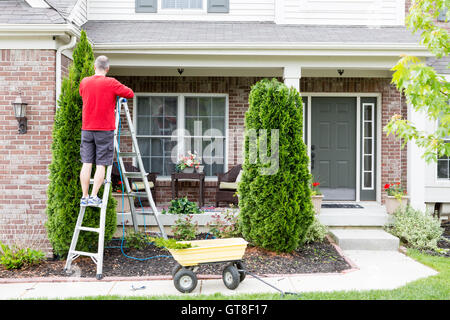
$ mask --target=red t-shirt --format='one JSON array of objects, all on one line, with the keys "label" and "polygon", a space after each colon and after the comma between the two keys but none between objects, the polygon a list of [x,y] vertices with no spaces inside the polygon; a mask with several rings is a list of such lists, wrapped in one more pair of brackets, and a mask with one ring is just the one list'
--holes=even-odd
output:
[{"label": "red t-shirt", "polygon": [[79,92],[83,100],[82,119],[82,130],[89,130],[108,131],[115,130],[115,114],[116,98],[117,96],[129,99],[134,97],[133,90],[122,84],[116,79],[100,75],[94,75],[85,78],[80,82]]}]

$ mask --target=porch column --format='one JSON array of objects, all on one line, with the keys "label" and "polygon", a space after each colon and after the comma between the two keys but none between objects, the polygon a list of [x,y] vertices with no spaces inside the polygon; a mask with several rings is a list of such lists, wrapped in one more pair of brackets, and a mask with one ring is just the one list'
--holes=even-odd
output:
[{"label": "porch column", "polygon": [[300,92],[300,85],[301,71],[301,67],[298,65],[286,65],[288,66],[284,66],[283,76],[284,82],[289,88],[292,86]]}]

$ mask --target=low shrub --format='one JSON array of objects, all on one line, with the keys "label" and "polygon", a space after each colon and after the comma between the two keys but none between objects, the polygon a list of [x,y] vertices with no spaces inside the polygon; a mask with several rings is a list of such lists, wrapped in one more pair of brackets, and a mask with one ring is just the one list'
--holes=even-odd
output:
[{"label": "low shrub", "polygon": [[23,267],[26,267],[39,264],[44,260],[45,254],[41,251],[28,248],[22,248],[16,245],[11,246],[11,247],[0,242],[0,264],[4,266],[7,269],[19,269]]},{"label": "low shrub", "polygon": [[318,217],[314,217],[313,223],[312,223],[307,231],[305,236],[304,243],[321,242],[324,240],[328,232],[328,228],[320,222],[317,218]]},{"label": "low shrub", "polygon": [[172,227],[171,229],[173,233],[176,240],[194,240],[196,236],[198,229],[198,224],[192,222],[193,215],[187,215],[177,219],[175,223]]},{"label": "low shrub", "polygon": [[437,243],[442,236],[443,232],[439,219],[435,218],[431,215],[415,209],[408,205],[408,206],[399,208],[394,214],[394,220],[392,224],[387,226],[386,230],[404,242],[410,247],[421,250],[429,249],[438,251]]},{"label": "low shrub", "polygon": [[145,248],[148,245],[149,241],[147,235],[144,234],[144,233],[132,231],[133,232],[127,232],[124,238],[126,246],[129,248],[139,249],[138,250]]},{"label": "low shrub", "polygon": [[238,219],[238,215],[235,215],[233,211],[227,209],[223,215],[217,214],[212,215],[213,221],[206,224],[210,228],[208,232],[214,236],[214,237],[219,238],[227,238],[238,237],[241,235],[239,230]]},{"label": "low shrub", "polygon": [[170,205],[168,209],[168,211],[164,210],[162,212],[163,214],[167,213],[174,214],[199,214],[203,212],[199,209],[199,208],[195,202],[192,202],[187,199],[187,197],[183,197],[185,198],[182,198],[171,200]]}]

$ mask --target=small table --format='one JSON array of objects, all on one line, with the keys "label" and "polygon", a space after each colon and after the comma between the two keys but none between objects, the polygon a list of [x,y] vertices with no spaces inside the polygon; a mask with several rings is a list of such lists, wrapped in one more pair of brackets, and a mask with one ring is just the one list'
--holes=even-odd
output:
[{"label": "small table", "polygon": [[176,172],[171,174],[172,197],[172,199],[178,198],[178,181],[181,180],[198,180],[199,182],[199,198],[198,203],[201,208],[204,204],[204,187],[205,173],[188,173]]}]

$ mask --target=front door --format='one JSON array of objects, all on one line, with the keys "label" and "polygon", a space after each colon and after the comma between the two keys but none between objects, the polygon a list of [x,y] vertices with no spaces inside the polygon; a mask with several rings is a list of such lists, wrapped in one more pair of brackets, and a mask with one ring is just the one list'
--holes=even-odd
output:
[{"label": "front door", "polygon": [[312,97],[311,102],[311,170],[315,181],[320,183],[320,189],[324,196],[324,200],[356,200],[356,98],[346,97]]}]

